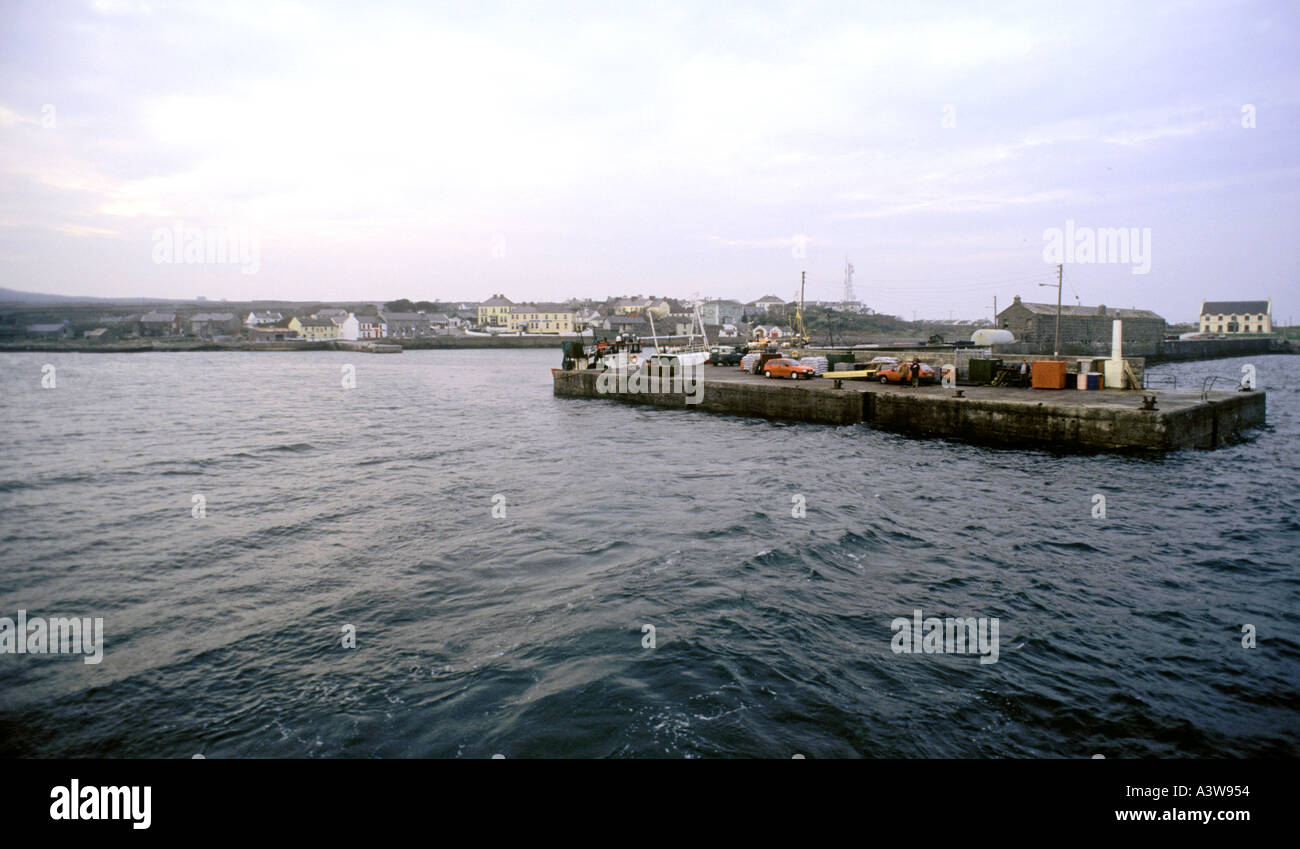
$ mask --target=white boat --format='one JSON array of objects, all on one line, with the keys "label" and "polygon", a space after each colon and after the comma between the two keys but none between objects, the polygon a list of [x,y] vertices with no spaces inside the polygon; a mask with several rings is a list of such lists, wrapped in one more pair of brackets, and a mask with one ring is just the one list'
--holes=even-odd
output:
[{"label": "white boat", "polygon": [[640,369],[644,363],[638,353],[625,350],[617,350],[600,357],[600,366],[607,370],[634,372]]},{"label": "white boat", "polygon": [[[650,324],[655,353],[649,357],[654,367],[670,373],[696,369],[709,361],[711,354],[698,304],[694,310],[692,323],[689,334],[660,337],[655,330],[653,313],[647,313]],[[682,342],[674,341],[681,339],[686,340]],[[698,325],[699,333],[695,333]]]}]

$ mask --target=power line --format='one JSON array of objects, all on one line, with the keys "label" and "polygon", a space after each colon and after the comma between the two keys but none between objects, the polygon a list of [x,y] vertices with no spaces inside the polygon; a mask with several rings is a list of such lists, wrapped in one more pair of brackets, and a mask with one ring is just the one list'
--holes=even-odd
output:
[{"label": "power line", "polygon": [[947,277],[911,278],[908,282],[949,283],[970,283],[997,282],[1008,279],[1018,278],[1041,277],[1054,274],[1053,268],[1045,267],[1040,269],[1026,269],[1003,273],[985,273]]}]

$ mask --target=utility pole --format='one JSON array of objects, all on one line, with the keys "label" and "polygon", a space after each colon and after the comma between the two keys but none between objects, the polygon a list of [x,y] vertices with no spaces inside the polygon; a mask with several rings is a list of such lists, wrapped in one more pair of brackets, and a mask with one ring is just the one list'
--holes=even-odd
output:
[{"label": "utility pole", "polygon": [[1061,296],[1063,284],[1063,265],[1058,264],[1058,280],[1056,284],[1044,283],[1037,284],[1041,287],[1050,287],[1054,285],[1058,290],[1058,298],[1056,318],[1055,345],[1054,356],[1059,356],[1060,344],[1061,301]]},{"label": "utility pole", "polygon": [[1056,322],[1056,337],[1054,355],[1059,357],[1060,339],[1061,306],[1063,283],[1063,264],[1058,264],[1058,280],[1057,284],[1058,292],[1058,298]]}]

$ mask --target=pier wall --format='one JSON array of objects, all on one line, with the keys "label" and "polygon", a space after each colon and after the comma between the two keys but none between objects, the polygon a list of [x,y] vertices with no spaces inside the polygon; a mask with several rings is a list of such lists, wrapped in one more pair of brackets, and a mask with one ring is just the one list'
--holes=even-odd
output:
[{"label": "pier wall", "polygon": [[1173,409],[1142,410],[1136,400],[1133,406],[1033,403],[890,393],[869,393],[865,401],[863,422],[875,427],[918,435],[933,435],[1008,445],[1043,445],[1082,449],[1125,449],[1174,450],[1185,448],[1216,448],[1250,428],[1265,424],[1265,394],[1257,391]]},{"label": "pier wall", "polygon": [[554,394],[558,396],[616,400],[624,402],[678,408],[685,407],[713,413],[749,416],[784,421],[813,423],[839,426],[857,424],[862,421],[860,393],[852,390],[831,390],[812,392],[791,392],[773,391],[770,385],[721,381],[708,381],[700,404],[686,404],[686,393],[600,393],[596,387],[597,371],[593,370],[557,371],[554,381]]},{"label": "pier wall", "polygon": [[1273,353],[1290,353],[1290,347],[1284,343],[1279,345],[1277,340],[1270,338],[1255,338],[1249,339],[1199,340],[1175,340],[1165,341],[1160,351],[1149,358],[1154,362],[1194,360],[1268,354]]},{"label": "pier wall", "polygon": [[1265,423],[1265,392],[1221,392],[1202,402],[1197,392],[1160,397],[1156,410],[1141,409],[1141,392],[1070,393],[1095,397],[1075,401],[1065,394],[985,387],[969,391],[982,397],[958,397],[950,391],[912,390],[844,382],[849,388],[835,389],[826,378],[812,383],[733,378],[706,380],[701,404],[688,404],[684,393],[600,393],[596,387],[597,371],[554,371],[555,396],[610,400],[731,415],[839,426],[859,424],[912,436],[938,436],[1009,447],[1051,447],[1069,450],[1170,450],[1218,447]]}]

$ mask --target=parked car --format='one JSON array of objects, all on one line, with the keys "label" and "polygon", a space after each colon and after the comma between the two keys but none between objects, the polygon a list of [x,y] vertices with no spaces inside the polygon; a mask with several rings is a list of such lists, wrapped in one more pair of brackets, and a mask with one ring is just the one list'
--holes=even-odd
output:
[{"label": "parked car", "polygon": [[866,371],[869,378],[874,377],[878,377],[881,371],[898,367],[900,362],[899,358],[888,356],[879,356],[873,358],[867,363],[861,366],[861,370]]},{"label": "parked car", "polygon": [[[902,362],[883,368],[879,372],[879,379],[881,383],[907,383],[911,381],[911,362]],[[939,378],[938,373],[934,367],[921,362],[919,377],[920,383],[932,383],[937,382]]]},{"label": "parked car", "polygon": [[713,366],[734,366],[740,364],[745,352],[730,346],[719,346],[715,345],[710,348],[710,353],[709,364]]},{"label": "parked car", "polygon": [[788,377],[792,379],[811,379],[817,375],[812,367],[801,364],[798,360],[782,357],[769,360],[763,364],[764,376],[768,378],[779,377]]}]

